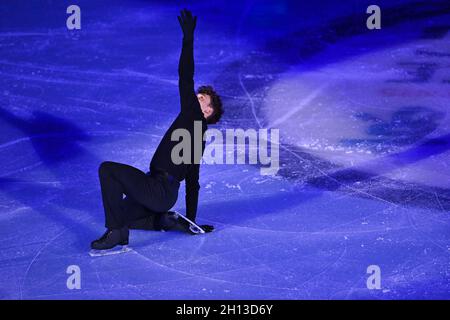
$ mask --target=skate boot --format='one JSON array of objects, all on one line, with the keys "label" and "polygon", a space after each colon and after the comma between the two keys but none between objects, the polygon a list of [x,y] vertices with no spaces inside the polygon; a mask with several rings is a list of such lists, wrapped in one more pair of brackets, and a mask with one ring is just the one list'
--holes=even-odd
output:
[{"label": "skate boot", "polygon": [[[128,252],[132,249],[127,248],[129,236],[129,231],[127,227],[119,229],[108,229],[101,238],[92,242],[91,247],[92,249],[90,253],[91,256],[100,256],[112,254]],[[115,247],[119,245],[121,247]]]},{"label": "skate boot", "polygon": [[155,222],[155,230],[162,231],[164,232],[176,229],[176,228],[178,224],[178,219],[171,210],[160,214],[156,217]]},{"label": "skate boot", "polygon": [[177,227],[178,230],[186,232],[192,235],[203,234],[212,232],[214,229],[214,227],[210,225],[198,225],[194,222],[192,221],[182,214],[176,211],[169,211],[168,214],[172,217],[170,218],[175,219]]}]

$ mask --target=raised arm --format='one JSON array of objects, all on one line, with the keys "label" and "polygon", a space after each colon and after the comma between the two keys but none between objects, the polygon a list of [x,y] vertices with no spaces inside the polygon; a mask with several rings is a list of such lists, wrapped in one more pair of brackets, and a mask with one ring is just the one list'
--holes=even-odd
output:
[{"label": "raised arm", "polygon": [[193,107],[192,104],[198,102],[195,93],[193,76],[194,78],[194,66],[193,47],[194,29],[195,31],[197,17],[193,17],[190,11],[184,9],[178,17],[179,22],[183,32],[183,36],[182,49],[178,67],[179,79],[179,86],[181,109],[183,111]]}]

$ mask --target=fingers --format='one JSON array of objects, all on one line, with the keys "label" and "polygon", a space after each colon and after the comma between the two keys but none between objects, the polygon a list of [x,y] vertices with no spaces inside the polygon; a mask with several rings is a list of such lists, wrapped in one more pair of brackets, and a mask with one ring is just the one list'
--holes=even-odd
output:
[{"label": "fingers", "polygon": [[180,11],[180,16],[181,20],[180,23],[183,22],[193,21],[195,25],[197,17],[193,17],[191,11],[190,11],[185,8],[184,9]]},{"label": "fingers", "polygon": [[189,10],[185,9],[184,8],[185,13],[187,17],[187,18],[192,19],[192,14]]},{"label": "fingers", "polygon": [[182,9],[184,10],[181,10],[181,17],[183,21],[185,21],[187,16],[186,11],[186,9]]},{"label": "fingers", "polygon": [[214,230],[214,226],[210,225],[201,225],[200,227],[206,232],[204,233],[208,233],[213,231]]}]

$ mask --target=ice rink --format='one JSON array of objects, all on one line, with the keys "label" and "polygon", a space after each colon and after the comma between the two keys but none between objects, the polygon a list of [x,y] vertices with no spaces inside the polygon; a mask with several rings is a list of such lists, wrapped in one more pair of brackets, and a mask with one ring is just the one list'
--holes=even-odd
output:
[{"label": "ice rink", "polygon": [[[129,164],[145,171],[163,134],[179,111],[177,70],[182,36],[176,16],[183,5],[178,1],[110,0],[44,1],[7,0],[0,3],[0,299],[450,299],[450,1],[377,0],[382,10],[382,30],[368,30],[366,9],[373,1],[360,0],[337,1],[197,1],[186,5],[198,18],[195,42],[195,84],[212,84],[221,95],[226,113],[215,129],[240,128],[275,128],[280,130],[280,169],[275,176],[261,176],[259,165],[202,165],[198,223],[215,225],[216,229],[212,234],[192,236],[178,232],[131,231],[130,238],[131,253],[93,258],[88,255],[90,242],[104,233],[104,216],[98,177],[98,165],[106,160]],[[78,3],[82,13],[82,30],[66,30],[66,7]],[[368,266],[377,265],[381,271],[381,289],[367,289]],[[81,269],[81,289],[69,290],[67,268],[73,264]],[[184,212],[184,183],[175,209]]]}]

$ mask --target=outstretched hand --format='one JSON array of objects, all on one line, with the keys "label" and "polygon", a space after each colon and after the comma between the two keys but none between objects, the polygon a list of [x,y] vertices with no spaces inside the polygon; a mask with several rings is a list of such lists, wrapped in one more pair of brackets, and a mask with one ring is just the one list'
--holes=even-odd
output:
[{"label": "outstretched hand", "polygon": [[214,226],[210,225],[200,225],[200,227],[206,232],[204,233],[209,233],[213,231],[214,230]]},{"label": "outstretched hand", "polygon": [[178,17],[179,22],[183,32],[184,37],[192,37],[196,26],[197,16],[193,17],[191,12],[187,9],[183,9]]}]

